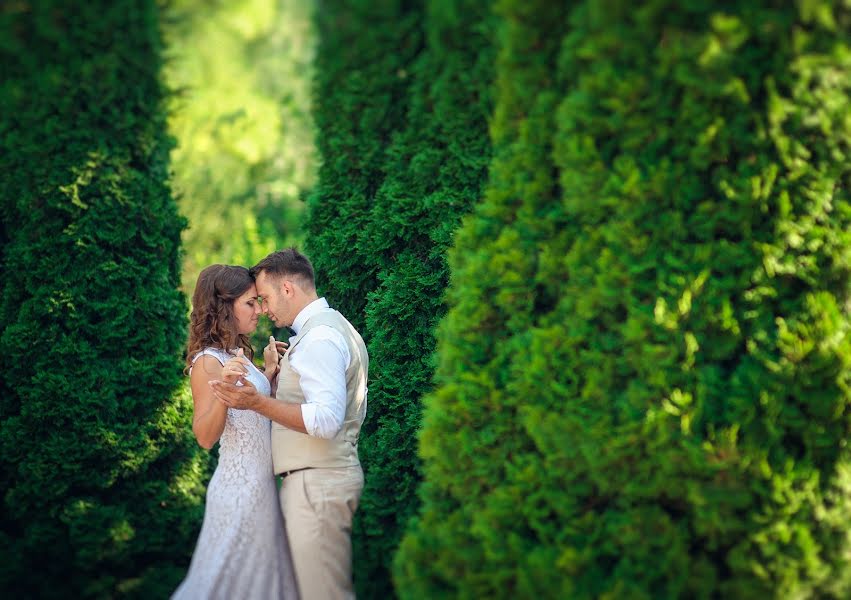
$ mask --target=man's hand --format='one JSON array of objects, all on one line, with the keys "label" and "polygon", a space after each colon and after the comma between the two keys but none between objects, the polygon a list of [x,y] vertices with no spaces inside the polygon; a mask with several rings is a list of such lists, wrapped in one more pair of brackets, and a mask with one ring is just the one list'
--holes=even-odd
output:
[{"label": "man's hand", "polygon": [[253,410],[259,405],[263,397],[253,385],[247,380],[243,380],[243,385],[239,386],[224,381],[216,380],[211,380],[209,383],[217,400],[218,400],[230,408]]},{"label": "man's hand", "polygon": [[252,410],[287,428],[303,433],[307,433],[304,423],[301,404],[280,402],[271,397],[265,396],[258,391],[247,379],[244,385],[240,386],[219,380],[210,380],[209,384],[216,400],[229,408],[248,410]]}]

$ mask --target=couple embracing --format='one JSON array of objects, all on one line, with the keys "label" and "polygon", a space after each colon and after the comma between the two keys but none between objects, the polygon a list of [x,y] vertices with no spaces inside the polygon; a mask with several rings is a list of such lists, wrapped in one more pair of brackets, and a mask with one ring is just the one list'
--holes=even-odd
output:
[{"label": "couple embracing", "polygon": [[[194,294],[187,357],[194,407],[193,430],[200,444],[209,449],[219,440],[219,463],[208,486],[204,521],[187,576],[172,597],[180,600],[192,598],[288,599],[318,600],[354,597],[351,570],[351,525],[364,483],[357,450],[358,435],[366,412],[368,357],[362,337],[340,313],[330,308],[326,300],[317,296],[313,269],[308,259],[293,248],[271,254],[251,269],[236,266],[212,265],[200,273]],[[296,333],[287,344],[271,339],[264,351],[264,370],[255,367],[248,335],[254,331],[261,313],[267,314],[278,327],[288,326]],[[283,477],[277,490],[275,475]]]}]

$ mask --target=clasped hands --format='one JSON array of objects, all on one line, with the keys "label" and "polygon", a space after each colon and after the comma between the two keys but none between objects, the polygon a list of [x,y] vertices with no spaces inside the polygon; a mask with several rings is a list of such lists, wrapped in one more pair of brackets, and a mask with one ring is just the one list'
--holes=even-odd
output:
[{"label": "clasped hands", "polygon": [[[217,399],[229,407],[239,409],[251,409],[257,406],[261,400],[262,396],[251,382],[245,378],[248,372],[250,364],[241,347],[237,352],[236,357],[229,360],[223,365],[222,380],[213,380],[209,382]],[[279,361],[287,346],[285,342],[276,341],[271,335],[269,343],[264,349],[265,376],[271,381],[279,370]]]}]

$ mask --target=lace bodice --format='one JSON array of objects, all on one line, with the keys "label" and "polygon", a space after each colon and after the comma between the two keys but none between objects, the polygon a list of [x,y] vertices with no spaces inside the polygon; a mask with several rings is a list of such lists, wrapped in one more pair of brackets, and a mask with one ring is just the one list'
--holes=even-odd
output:
[{"label": "lace bodice", "polygon": [[[270,420],[254,411],[229,408],[224,429],[219,442],[219,463],[231,464],[234,468],[227,471],[229,475],[245,474],[249,471],[259,470],[260,474],[273,476],[271,458]],[[270,395],[271,391],[270,384],[261,371],[251,364],[246,378],[263,395]],[[205,354],[213,356],[223,364],[235,356],[235,352],[231,353],[219,349],[207,348],[198,353],[193,361]]]}]

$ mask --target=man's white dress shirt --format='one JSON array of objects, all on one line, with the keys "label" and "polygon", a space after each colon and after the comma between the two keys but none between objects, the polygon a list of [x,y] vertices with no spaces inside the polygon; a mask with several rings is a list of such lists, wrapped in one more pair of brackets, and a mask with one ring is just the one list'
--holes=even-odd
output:
[{"label": "man's white dress shirt", "polygon": [[[290,356],[289,365],[300,375],[300,385],[306,401],[300,406],[307,434],[327,439],[333,438],[341,429],[345,418],[347,397],[346,388],[346,369],[350,366],[351,358],[347,344],[343,336],[331,326],[322,325],[311,328],[300,341],[297,350]],[[325,298],[319,298],[306,306],[296,317],[291,327],[297,336],[309,318],[322,312],[332,311]],[[366,407],[366,398],[364,398],[364,411]]]}]

